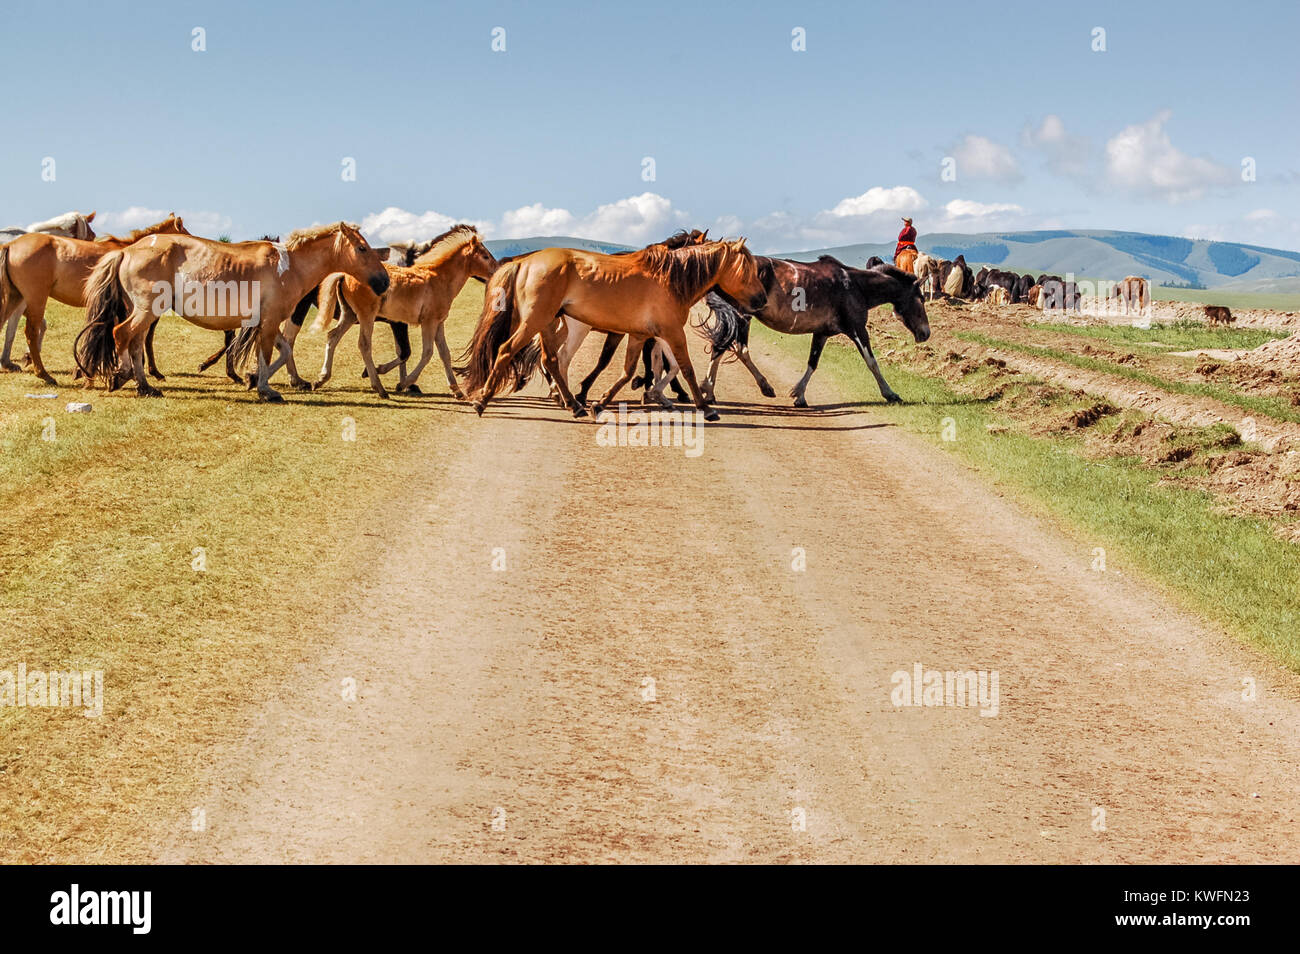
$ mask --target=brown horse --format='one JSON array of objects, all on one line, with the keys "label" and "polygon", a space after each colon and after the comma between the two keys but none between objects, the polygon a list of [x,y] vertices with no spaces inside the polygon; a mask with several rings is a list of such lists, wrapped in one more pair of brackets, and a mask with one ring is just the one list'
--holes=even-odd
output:
[{"label": "brown horse", "polygon": [[914,274],[914,265],[918,257],[918,251],[913,247],[903,249],[897,256],[895,262],[896,267],[907,273]]},{"label": "brown horse", "polygon": [[573,397],[558,362],[563,332],[560,318],[572,319],[602,331],[628,335],[624,373],[592,409],[597,414],[631,378],[645,340],[658,337],[668,346],[681,369],[697,407],[709,421],[719,417],[702,396],[687,348],[685,328],[690,307],[715,285],[752,309],[761,308],[766,298],[752,256],[741,239],[669,249],[653,246],[627,255],[608,255],[571,249],[545,249],[501,267],[487,285],[484,308],[470,344],[463,356],[467,371],[465,385],[479,415],[512,373],[517,390],[531,376],[540,355],[531,342],[541,336],[540,357],[576,417],[587,412]]},{"label": "brown horse", "polygon": [[[453,396],[464,398],[453,371],[450,353],[446,342],[444,324],[456,296],[471,276],[488,280],[499,266],[474,226],[459,224],[443,234],[409,267],[386,265],[391,285],[381,297],[353,278],[340,274],[328,276],[322,284],[317,327],[327,329],[338,309],[344,313],[341,323],[330,332],[320,379],[313,386],[320,389],[330,378],[336,347],[354,322],[360,325],[360,349],[373,389],[382,398],[388,397],[373,359],[371,347],[374,323],[381,316],[388,321],[420,326],[422,334],[422,355],[409,375],[404,371],[395,390],[419,395],[417,380],[437,347]],[[291,347],[297,331],[291,324],[284,333]]]},{"label": "brown horse", "polygon": [[[86,305],[85,285],[92,271],[108,253],[125,248],[143,239],[160,234],[188,234],[181,219],[173,214],[163,221],[121,237],[108,236],[91,241],[34,232],[23,235],[0,248],[0,322],[6,325],[3,352],[0,356],[0,367],[10,372],[21,369],[9,359],[20,316],[26,315],[25,330],[33,371],[50,385],[56,383],[41,362],[41,348],[46,327],[45,311],[48,298],[79,308]],[[158,376],[150,347],[149,352],[150,371]]]},{"label": "brown horse", "polygon": [[178,235],[159,236],[106,256],[93,272],[87,287],[87,321],[77,338],[77,363],[89,377],[106,376],[115,390],[133,376],[142,397],[161,394],[145,380],[142,350],[145,336],[156,319],[170,309],[195,324],[213,330],[243,329],[233,348],[236,362],[256,348],[259,355],[257,389],[262,400],[281,401],[282,397],[267,385],[267,370],[281,327],[305,293],[333,272],[342,271],[369,283],[376,294],[383,294],[390,282],[382,263],[388,251],[372,249],[355,225],[341,222],[293,232],[282,246],[266,242],[225,243]]}]

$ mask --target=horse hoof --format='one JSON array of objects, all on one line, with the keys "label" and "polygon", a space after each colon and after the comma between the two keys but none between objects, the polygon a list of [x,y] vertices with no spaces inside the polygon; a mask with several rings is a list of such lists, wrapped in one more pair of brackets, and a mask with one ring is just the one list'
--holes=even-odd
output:
[{"label": "horse hoof", "polygon": [[480,418],[484,413],[485,407],[484,403],[480,401],[475,401],[471,403],[476,413]]},{"label": "horse hoof", "polygon": [[716,422],[721,418],[716,410],[710,409],[704,413],[704,420],[707,422]]},{"label": "horse hoof", "polygon": [[139,397],[150,397],[148,398],[162,397],[163,395],[160,390],[149,385],[145,384],[139,388],[137,395]]},{"label": "horse hoof", "polygon": [[57,380],[51,375],[45,374],[38,377],[44,383],[51,386],[57,386]]},{"label": "horse hoof", "polygon": [[284,403],[285,399],[280,393],[273,390],[259,391],[259,399],[271,403]]},{"label": "horse hoof", "polygon": [[159,381],[165,381],[166,379],[164,375],[160,372],[156,371],[151,371],[150,376]]},{"label": "horse hoof", "polygon": [[886,402],[890,404],[901,404],[902,400],[900,396],[891,392],[891,393],[884,395]]},{"label": "horse hoof", "polygon": [[766,384],[760,387],[761,394],[765,397],[772,398],[776,396],[776,392],[770,384]]},{"label": "horse hoof", "polygon": [[573,408],[573,414],[574,418],[582,418],[587,416],[588,410],[583,406],[577,406]]},{"label": "horse hoof", "polygon": [[1,363],[0,364],[0,368],[7,372],[21,372],[22,368],[11,361],[6,361]]},{"label": "horse hoof", "polygon": [[806,400],[803,396],[798,396],[794,402],[794,406],[800,408],[807,408],[808,404]]},{"label": "horse hoof", "polygon": [[604,412],[603,406],[599,402],[589,405],[589,410],[593,417],[598,419]]},{"label": "horse hoof", "polygon": [[423,391],[415,384],[411,384],[404,392],[413,396],[423,396]]},{"label": "horse hoof", "polygon": [[463,401],[467,398],[464,393],[458,389],[452,392],[452,396],[458,400]]}]

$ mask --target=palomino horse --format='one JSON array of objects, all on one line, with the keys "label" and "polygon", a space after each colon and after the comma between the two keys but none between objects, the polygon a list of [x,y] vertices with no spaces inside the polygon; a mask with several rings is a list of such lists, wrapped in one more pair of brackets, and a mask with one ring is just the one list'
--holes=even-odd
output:
[{"label": "palomino horse", "polygon": [[33,223],[26,228],[10,227],[0,230],[0,243],[9,241],[24,234],[36,232],[56,235],[88,241],[95,240],[96,235],[90,224],[97,213],[93,211],[88,215],[73,211],[42,222]]},{"label": "palomino horse", "polygon": [[[382,398],[388,398],[371,351],[374,322],[381,315],[390,322],[419,326],[422,334],[422,354],[414,369],[408,375],[404,369],[396,389],[419,395],[417,380],[437,347],[453,396],[464,399],[453,370],[450,353],[446,342],[444,324],[456,296],[472,276],[488,280],[499,266],[473,225],[457,225],[433,241],[428,250],[409,267],[386,265],[391,282],[389,290],[380,297],[363,284],[345,275],[331,275],[322,282],[317,327],[327,329],[338,309],[344,313],[340,324],[330,331],[321,376],[313,387],[320,388],[330,379],[336,347],[354,322],[360,325],[360,349],[373,389]],[[296,331],[291,324],[285,334],[292,347]]]},{"label": "palomino horse", "polygon": [[[427,251],[433,241],[423,242],[390,242],[387,263],[409,267],[417,257]],[[199,364],[198,371],[202,373],[226,355],[226,375],[237,383],[248,383],[250,387],[255,386],[255,376],[246,382],[236,369],[229,355],[229,349],[235,338],[235,332],[227,330],[223,346]],[[400,363],[405,374],[405,365],[410,353],[408,326],[398,323],[390,324],[398,356],[395,360],[379,367],[381,375]],[[308,292],[295,308],[290,320],[291,328],[286,328],[286,336],[290,334],[296,336],[311,308],[318,305],[319,287]],[[311,384],[299,378],[291,353],[285,362],[288,366],[292,386],[310,390]],[[279,243],[279,236],[264,235],[258,240]]]},{"label": "palomino horse", "polygon": [[327,275],[340,270],[368,283],[378,295],[387,290],[389,279],[382,263],[388,252],[372,249],[355,225],[341,222],[292,232],[281,247],[268,242],[225,243],[188,236],[160,236],[106,256],[92,274],[87,286],[87,321],[77,339],[77,362],[88,377],[107,376],[114,390],[134,375],[140,396],[156,396],[161,393],[146,381],[142,357],[143,341],[151,325],[169,308],[193,323],[212,330],[242,330],[233,347],[236,363],[255,347],[258,352],[258,397],[271,401],[283,400],[267,383],[267,368],[282,325],[309,289],[318,285]]},{"label": "palomino horse", "polygon": [[[45,311],[48,298],[79,308],[86,305],[85,285],[92,271],[105,255],[156,234],[187,234],[181,219],[173,214],[163,221],[121,237],[107,236],[95,242],[36,232],[25,234],[0,248],[0,321],[6,324],[3,352],[0,356],[0,367],[10,371],[21,370],[9,359],[20,316],[26,315],[25,331],[34,372],[49,384],[55,383],[41,362],[41,349],[46,326]],[[149,351],[150,372],[157,374],[150,347]]]},{"label": "palomino horse", "polygon": [[806,372],[790,392],[797,407],[806,407],[805,388],[816,369],[826,339],[844,333],[857,348],[877,382],[883,397],[890,403],[901,400],[884,379],[869,344],[867,321],[869,308],[889,303],[919,344],[927,340],[931,331],[916,277],[887,264],[868,269],[849,268],[827,254],[812,263],[756,257],[758,272],[767,294],[765,306],[757,310],[739,308],[724,295],[711,293],[705,298],[713,314],[705,327],[714,357],[704,388],[711,398],[720,361],[728,350],[735,350],[766,395],[772,388],[748,358],[747,343],[750,315],[774,330],[788,334],[813,335]]},{"label": "palomino horse", "polygon": [[752,256],[741,239],[670,249],[654,246],[625,255],[608,255],[571,249],[545,249],[501,267],[488,283],[483,312],[463,359],[466,366],[465,386],[479,415],[512,373],[516,391],[526,382],[539,361],[533,338],[541,336],[540,357],[576,417],[587,412],[573,397],[558,364],[561,330],[558,318],[573,319],[599,330],[628,335],[624,373],[592,409],[597,414],[631,378],[645,340],[661,338],[672,352],[706,421],[718,419],[703,398],[686,345],[685,327],[690,306],[715,285],[752,309],[761,308],[766,298]]}]

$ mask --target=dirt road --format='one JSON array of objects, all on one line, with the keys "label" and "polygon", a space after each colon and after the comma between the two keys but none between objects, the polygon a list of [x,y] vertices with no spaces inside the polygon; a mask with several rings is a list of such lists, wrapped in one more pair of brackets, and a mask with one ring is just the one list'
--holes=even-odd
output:
[{"label": "dirt road", "polygon": [[[727,409],[694,458],[679,448],[597,446],[594,425],[571,421],[532,393],[496,403],[482,421],[448,403],[457,444],[442,437],[429,453],[454,455],[451,479],[401,496],[359,548],[377,568],[345,617],[330,621],[334,647],[267,703],[250,738],[216,757],[202,832],[185,831],[157,851],[162,860],[251,862],[948,861],[1298,861],[1300,714],[1296,680],[1117,573],[1093,571],[1091,544],[1071,540],[997,495],[945,454],[885,424],[869,405],[796,412],[773,401]],[[998,673],[997,715],[961,707],[894,706],[893,676],[924,668]],[[718,387],[721,394],[748,400],[753,388],[733,366]],[[798,372],[761,348],[756,358],[788,383]],[[1256,680],[1255,701],[1242,700],[1244,678]]]}]

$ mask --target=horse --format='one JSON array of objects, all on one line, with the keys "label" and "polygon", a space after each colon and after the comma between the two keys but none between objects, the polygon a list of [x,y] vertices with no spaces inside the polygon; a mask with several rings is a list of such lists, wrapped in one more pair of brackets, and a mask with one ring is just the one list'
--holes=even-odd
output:
[{"label": "horse", "polygon": [[[466,390],[479,415],[511,375],[517,391],[529,378],[541,359],[576,418],[586,415],[586,408],[574,399],[559,366],[560,318],[581,322],[599,330],[628,335],[623,374],[591,409],[596,417],[631,378],[644,341],[655,337],[664,341],[677,361],[697,408],[708,422],[719,418],[703,398],[687,348],[685,329],[690,307],[715,285],[752,309],[761,308],[767,298],[744,238],[732,241],[716,241],[675,249],[652,246],[626,255],[609,255],[573,249],[546,249],[518,259],[499,269],[488,283],[483,310],[473,336],[462,357]],[[540,335],[540,350],[532,341]]]},{"label": "horse", "polygon": [[88,215],[73,211],[42,222],[33,223],[24,229],[16,226],[0,229],[0,243],[8,242],[24,234],[35,232],[58,235],[90,242],[97,238],[90,224],[97,213],[93,211]]},{"label": "horse", "polygon": [[863,267],[868,269],[887,264],[881,257],[873,255],[867,259]]},{"label": "horse", "polygon": [[[85,284],[95,266],[110,252],[124,248],[150,236],[162,234],[188,234],[180,218],[173,214],[160,222],[121,237],[107,236],[94,241],[64,237],[46,232],[32,232],[22,235],[0,248],[0,322],[5,323],[5,336],[0,365],[7,372],[21,369],[9,359],[20,316],[26,315],[25,330],[33,372],[48,384],[57,383],[42,364],[41,351],[46,326],[45,311],[48,298],[78,308],[86,305]],[[147,348],[150,371],[159,379],[151,345]]]},{"label": "horse", "polygon": [[[437,347],[453,396],[464,398],[453,371],[450,353],[446,342],[444,324],[456,296],[471,276],[488,280],[499,266],[474,226],[459,224],[437,237],[410,267],[385,265],[391,281],[388,292],[378,296],[368,286],[345,274],[330,275],[322,282],[316,327],[323,330],[329,327],[337,310],[344,313],[341,321],[329,334],[321,376],[312,387],[319,390],[330,379],[336,347],[354,322],[360,325],[360,349],[373,388],[382,399],[388,396],[372,359],[371,344],[374,322],[381,314],[388,322],[420,326],[422,334],[422,354],[413,371],[402,373],[396,391],[421,394],[416,382]],[[285,333],[292,348],[296,332],[292,324]]]},{"label": "horse", "polygon": [[919,254],[915,247],[908,247],[900,251],[896,257],[894,265],[906,273],[913,274],[914,265]]},{"label": "horse", "polygon": [[918,253],[913,264],[912,272],[916,276],[918,287],[921,288],[923,297],[932,300],[940,294],[942,278],[945,266],[951,267],[952,263],[932,257],[924,253]]},{"label": "horse", "polygon": [[1146,279],[1138,276],[1128,276],[1112,288],[1110,297],[1120,299],[1124,307],[1125,313],[1136,314],[1142,313],[1151,302],[1149,284]]},{"label": "horse", "polygon": [[[246,380],[235,367],[228,350],[236,338],[235,332],[229,330],[224,333],[225,339],[222,347],[199,364],[198,371],[202,373],[226,355],[226,375],[236,383],[254,386],[255,378],[251,376]],[[423,243],[411,242],[391,242],[388,263],[409,266],[432,245],[432,241]],[[381,375],[400,363],[405,374],[405,364],[411,352],[407,325],[390,323],[398,358],[379,368]],[[297,305],[289,319],[291,332],[296,336],[312,306],[318,306],[319,287],[310,290]],[[311,384],[299,378],[291,353],[285,361],[289,368],[291,385],[301,389],[310,389]],[[258,240],[279,243],[279,236],[264,235]],[[363,371],[362,378],[366,378],[367,372]],[[147,345],[152,339],[152,330]],[[380,316],[379,321],[387,321]]]},{"label": "horse", "polygon": [[[255,347],[258,353],[258,398],[278,403],[284,399],[267,384],[267,371],[280,328],[307,291],[333,272],[343,271],[370,284],[376,295],[388,290],[389,279],[383,265],[388,251],[371,248],[355,225],[341,222],[292,232],[282,246],[267,242],[222,243],[190,236],[162,235],[107,255],[94,270],[87,285],[87,316],[76,343],[77,364],[89,378],[107,377],[112,391],[134,376],[140,396],[158,396],[162,393],[146,381],[142,360],[142,340],[173,295],[172,309],[191,323],[213,330],[245,329],[231,348],[236,363]],[[173,288],[169,283],[183,274],[184,288]]]},{"label": "horse", "polygon": [[710,341],[713,360],[705,386],[711,399],[720,361],[727,351],[734,348],[761,388],[768,383],[748,358],[747,340],[751,317],[777,332],[813,336],[806,371],[790,392],[796,407],[807,407],[806,387],[816,369],[826,340],[841,333],[852,341],[874,377],[885,400],[893,404],[902,400],[885,381],[870,347],[867,326],[868,309],[888,302],[919,344],[930,337],[930,329],[917,277],[888,264],[869,269],[854,269],[825,254],[812,263],[760,257],[755,259],[767,299],[760,309],[743,308],[723,294],[711,293],[705,298],[712,315],[703,328]]},{"label": "horse", "polygon": [[[643,374],[632,381],[633,390],[644,385],[648,397],[653,389],[655,399],[663,403],[662,389],[666,383],[671,382],[676,398],[684,401],[688,399],[676,377],[676,370],[655,387],[657,375],[652,361],[656,352],[663,358],[667,349],[656,339],[646,340],[642,348]],[[577,398],[579,404],[586,404],[589,391],[599,375],[608,365],[625,335],[616,333],[607,333],[595,367],[581,383]],[[559,359],[561,368],[566,380],[572,359],[591,330],[590,326],[566,318],[567,336]],[[702,244],[707,241],[707,230],[680,230],[658,243],[651,243],[667,249],[672,249]],[[552,396],[563,406],[557,387],[552,382]],[[629,251],[612,253],[618,255],[633,254]]]}]

